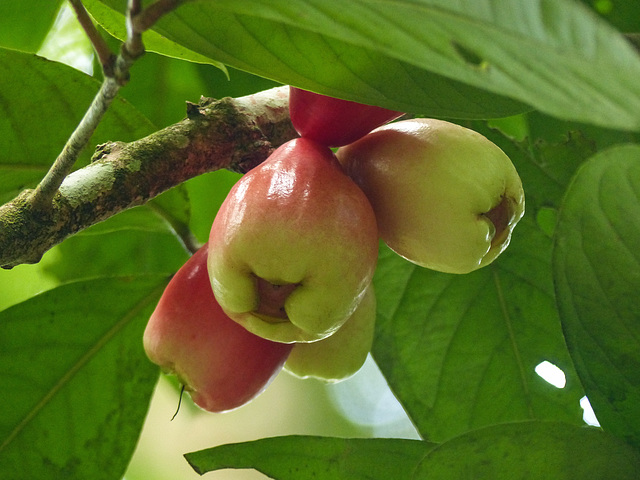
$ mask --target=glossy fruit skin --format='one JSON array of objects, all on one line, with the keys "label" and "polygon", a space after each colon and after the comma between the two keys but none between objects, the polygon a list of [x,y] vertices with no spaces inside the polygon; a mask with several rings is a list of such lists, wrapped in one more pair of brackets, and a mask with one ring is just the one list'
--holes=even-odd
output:
[{"label": "glossy fruit skin", "polygon": [[280,342],[311,342],[327,337],[343,324],[355,310],[372,278],[377,262],[378,240],[375,216],[367,197],[344,172],[330,149],[308,139],[297,138],[281,146],[263,163],[250,171],[235,184],[223,203],[213,223],[210,236],[209,273],[214,294],[227,314],[255,334]]},{"label": "glossy fruit skin", "polygon": [[330,147],[337,147],[349,144],[365,135],[375,128],[401,116],[402,112],[394,111],[383,108],[335,98],[311,92],[294,87],[290,87],[289,109],[291,120],[295,129],[301,136]]},{"label": "glossy fruit skin", "polygon": [[300,378],[314,378],[330,383],[336,383],[349,378],[359,371],[365,362],[373,344],[376,312],[376,300],[373,286],[371,285],[354,313],[338,330],[328,337],[319,341],[311,343],[299,343],[295,345],[284,366],[285,370]]},{"label": "glossy fruit skin", "polygon": [[339,149],[337,156],[347,171],[366,193],[375,210],[381,237],[392,250],[418,265],[447,273],[467,273],[489,264],[506,248],[509,243],[513,229],[524,213],[524,193],[518,173],[508,157],[494,144],[478,133],[453,123],[430,119],[411,119],[383,126],[350,145]]},{"label": "glossy fruit skin", "polygon": [[193,400],[199,407],[210,412],[221,412],[231,410],[246,404],[264,390],[280,371],[290,352],[292,345],[268,341],[247,331],[227,316],[216,301],[212,291],[206,266],[208,248],[206,244],[198,250],[180,269],[170,281],[148,323],[143,336],[143,344],[148,357],[168,373],[176,374]]}]

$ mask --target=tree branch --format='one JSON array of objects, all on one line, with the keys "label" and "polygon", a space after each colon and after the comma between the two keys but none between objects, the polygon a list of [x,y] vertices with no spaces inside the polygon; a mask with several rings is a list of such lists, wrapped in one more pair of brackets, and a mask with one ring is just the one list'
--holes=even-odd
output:
[{"label": "tree branch", "polygon": [[288,110],[288,87],[279,87],[252,95],[235,99],[227,98],[216,101],[203,98],[198,105],[188,104],[186,119],[132,143],[114,142],[99,146],[91,164],[68,175],[53,198],[51,210],[36,209],[29,200],[33,190],[25,190],[14,200],[0,207],[0,264],[4,269],[25,263],[37,263],[45,252],[69,236],[126,209],[142,204],[166,190],[198,175],[223,168],[244,173],[267,158],[273,149],[297,135],[290,122]]},{"label": "tree branch", "polygon": [[88,110],[50,169],[31,195],[29,202],[33,208],[40,210],[44,216],[52,207],[52,201],[62,183],[71,170],[80,154],[87,144],[118,92],[129,81],[129,71],[135,60],[144,54],[144,46],[142,40],[142,33],[153,25],[157,20],[177,7],[181,3],[177,0],[159,0],[145,9],[142,9],[140,0],[129,0],[127,12],[127,37],[118,55],[111,55],[106,44],[97,31],[83,5],[81,0],[70,0],[83,29],[94,46],[102,64],[105,77],[101,87]]}]

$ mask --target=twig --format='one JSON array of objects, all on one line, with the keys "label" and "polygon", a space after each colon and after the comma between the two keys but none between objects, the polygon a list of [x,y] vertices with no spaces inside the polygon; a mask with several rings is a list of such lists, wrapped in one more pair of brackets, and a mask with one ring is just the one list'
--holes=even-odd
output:
[{"label": "twig", "polygon": [[115,142],[99,146],[92,163],[68,176],[52,200],[51,209],[44,211],[33,207],[29,200],[33,191],[28,189],[12,201],[0,207],[0,265],[6,269],[22,263],[37,263],[47,250],[77,232],[129,208],[143,204],[164,191],[200,174],[224,168],[244,173],[265,159],[275,147],[297,136],[290,122],[288,108],[288,87],[279,87],[245,97],[215,101],[204,99],[197,105],[189,104],[186,119],[132,143]]},{"label": "twig", "polygon": [[[122,73],[126,75],[133,60],[144,54],[144,46],[142,40],[142,32],[151,27],[161,16],[154,17],[154,21],[147,27],[143,29],[140,28],[137,20],[142,16],[143,12],[140,0],[129,0],[126,21],[127,38],[122,47],[120,56],[115,66],[120,69]],[[168,13],[163,11],[162,14]],[[148,13],[147,9],[144,13]]]},{"label": "twig", "polygon": [[152,27],[158,20],[168,12],[175,10],[182,2],[183,4],[185,0],[158,0],[144,9],[145,14],[143,16],[133,15],[131,17],[133,23],[132,26],[135,30],[141,31],[145,31]]},{"label": "twig", "polygon": [[106,78],[88,110],[72,134],[52,166],[31,195],[30,202],[35,209],[45,211],[51,208],[51,202],[58,189],[71,170],[77,159],[86,146],[106,111],[117,94],[119,87],[113,78]]},{"label": "twig", "polygon": [[81,0],[69,0],[70,3],[82,28],[89,39],[98,57],[106,77],[113,76],[113,72],[110,71],[113,67],[115,60],[115,55],[110,49],[103,37],[99,33],[89,15]]},{"label": "twig", "polygon": [[62,183],[69,174],[81,152],[88,144],[90,139],[118,92],[128,82],[130,66],[144,53],[144,46],[142,42],[142,32],[149,28],[163,15],[170,12],[179,5],[179,1],[160,0],[142,10],[140,0],[129,0],[127,15],[127,38],[117,56],[112,55],[92,23],[80,0],[72,0],[72,5],[81,24],[90,39],[103,63],[104,81],[93,102],[50,169],[28,200],[32,207],[45,213],[53,207],[52,202]]}]

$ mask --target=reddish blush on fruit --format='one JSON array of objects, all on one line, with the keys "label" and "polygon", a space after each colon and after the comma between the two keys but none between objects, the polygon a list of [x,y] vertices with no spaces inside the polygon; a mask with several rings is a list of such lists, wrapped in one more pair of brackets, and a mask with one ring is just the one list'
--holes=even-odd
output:
[{"label": "reddish blush on fruit", "polygon": [[208,248],[206,244],[196,252],[171,279],[149,321],[143,336],[144,347],[149,359],[168,373],[177,375],[196,404],[205,410],[212,412],[223,412],[242,406],[262,392],[281,370],[293,345],[269,341],[249,332],[226,315],[213,295],[207,270]]},{"label": "reddish blush on fruit", "polygon": [[379,107],[330,97],[294,87],[290,87],[289,109],[291,120],[295,129],[301,136],[330,147],[337,147],[349,144],[357,140],[376,128],[401,116],[403,112],[394,111]]}]

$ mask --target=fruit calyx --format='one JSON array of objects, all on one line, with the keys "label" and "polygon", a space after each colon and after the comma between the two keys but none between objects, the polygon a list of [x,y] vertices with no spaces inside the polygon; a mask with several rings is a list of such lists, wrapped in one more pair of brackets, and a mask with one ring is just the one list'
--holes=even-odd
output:
[{"label": "fruit calyx", "polygon": [[493,227],[492,232],[491,246],[494,247],[505,242],[506,238],[511,235],[512,229],[509,227],[517,220],[514,206],[515,200],[504,195],[501,198],[499,203],[489,211],[482,214],[481,215],[490,221]]},{"label": "fruit calyx", "polygon": [[300,285],[299,283],[279,284],[272,283],[257,276],[258,305],[255,312],[262,319],[270,323],[280,323],[289,321],[285,306],[285,302],[289,295]]}]

